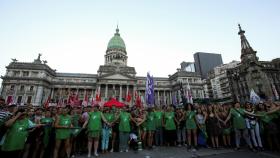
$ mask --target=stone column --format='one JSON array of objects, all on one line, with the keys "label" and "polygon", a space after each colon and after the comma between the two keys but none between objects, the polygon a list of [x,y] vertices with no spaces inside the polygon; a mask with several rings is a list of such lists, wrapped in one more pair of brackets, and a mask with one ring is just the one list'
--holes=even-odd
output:
[{"label": "stone column", "polygon": [[164,98],[163,96],[164,102],[164,106],[166,103],[166,91],[164,89],[163,92]]},{"label": "stone column", "polygon": [[169,91],[169,104],[172,104],[172,91]]},{"label": "stone column", "polygon": [[160,105],[160,99],[159,90],[157,90],[157,98],[158,102],[157,105]]},{"label": "stone column", "polygon": [[115,86],[114,84],[113,86],[113,94],[112,92],[113,96],[111,96],[115,98],[116,97]]},{"label": "stone column", "polygon": [[122,85],[120,85],[120,90],[119,101],[122,101]]},{"label": "stone column", "polygon": [[108,84],[105,84],[105,99],[108,100]]},{"label": "stone column", "polygon": [[41,104],[42,97],[43,93],[43,86],[39,85],[37,88],[37,90],[35,98],[35,104],[33,105],[37,106],[40,106]]},{"label": "stone column", "polygon": [[24,94],[22,100],[23,105],[27,100],[26,92],[27,90],[27,86],[24,86]]},{"label": "stone column", "polygon": [[54,92],[54,88],[51,88],[51,99],[53,99]]},{"label": "stone column", "polygon": [[136,100],[135,93],[136,89],[136,85],[133,85],[133,97],[131,105],[132,107],[134,105]]},{"label": "stone column", "polygon": [[129,89],[129,85],[126,85],[126,95],[128,95]]}]

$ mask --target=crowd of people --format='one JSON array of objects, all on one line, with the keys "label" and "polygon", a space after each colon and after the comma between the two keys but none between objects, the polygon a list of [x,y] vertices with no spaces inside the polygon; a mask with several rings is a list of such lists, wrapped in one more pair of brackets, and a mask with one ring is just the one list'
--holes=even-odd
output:
[{"label": "crowd of people", "polygon": [[152,150],[157,147],[162,146],[170,146],[185,147],[186,151],[191,149],[210,148],[217,150],[221,148],[231,148],[235,150],[248,147],[252,152],[267,150],[280,151],[280,138],[279,134],[280,122],[280,103],[271,101],[261,102],[255,106],[248,101],[243,105],[238,102],[230,104],[209,104],[205,105],[199,104],[188,104],[181,106],[176,106],[132,107],[127,106],[119,107],[112,106],[110,107],[96,105],[84,107],[77,106],[51,107],[46,108],[27,106],[6,105],[4,99],[0,99],[0,104],[1,108],[0,113],[0,135],[1,157],[9,157],[38,158],[51,157],[55,158],[62,157],[74,157],[79,154],[83,154],[87,153],[87,157],[97,156],[112,152],[127,152],[130,150],[139,150],[143,149]]}]

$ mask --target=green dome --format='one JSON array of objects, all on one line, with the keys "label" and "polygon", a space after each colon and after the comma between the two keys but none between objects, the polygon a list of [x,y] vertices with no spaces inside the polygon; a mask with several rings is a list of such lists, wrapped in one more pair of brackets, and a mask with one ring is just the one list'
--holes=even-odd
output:
[{"label": "green dome", "polygon": [[112,38],[110,40],[107,46],[107,49],[124,49],[125,51],[126,47],[125,44],[123,40],[120,36],[118,27],[116,30],[116,32]]}]

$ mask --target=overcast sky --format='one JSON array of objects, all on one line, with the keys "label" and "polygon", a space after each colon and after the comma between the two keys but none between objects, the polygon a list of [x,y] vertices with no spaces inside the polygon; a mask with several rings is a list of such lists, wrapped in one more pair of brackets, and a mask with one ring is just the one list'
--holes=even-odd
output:
[{"label": "overcast sky", "polygon": [[193,53],[198,52],[210,52],[222,54],[223,62],[227,63],[233,60],[240,60],[240,41],[237,24],[240,23],[249,42],[261,60],[269,60],[279,57],[280,51],[280,0],[195,0],[191,1],[185,0],[140,0],[136,1],[132,0],[63,0],[0,0],[0,76],[5,74],[5,68],[10,62],[12,57],[24,62],[31,62],[37,57],[38,53],[42,53],[42,59],[48,61],[48,65],[59,72],[86,73],[96,74],[99,66],[104,64],[104,57],[108,42],[115,33],[116,25],[119,25],[120,33],[126,44],[128,59],[128,65],[135,67],[138,76],[145,76],[148,70],[153,76],[166,77],[176,71],[182,61],[193,61]]}]

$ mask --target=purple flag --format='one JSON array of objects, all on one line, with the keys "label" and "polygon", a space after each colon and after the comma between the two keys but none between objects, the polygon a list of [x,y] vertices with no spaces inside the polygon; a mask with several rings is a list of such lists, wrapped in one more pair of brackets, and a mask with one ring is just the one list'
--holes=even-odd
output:
[{"label": "purple flag", "polygon": [[147,106],[153,106],[154,104],[154,82],[153,77],[151,77],[149,73],[147,73],[146,88],[146,102]]}]

